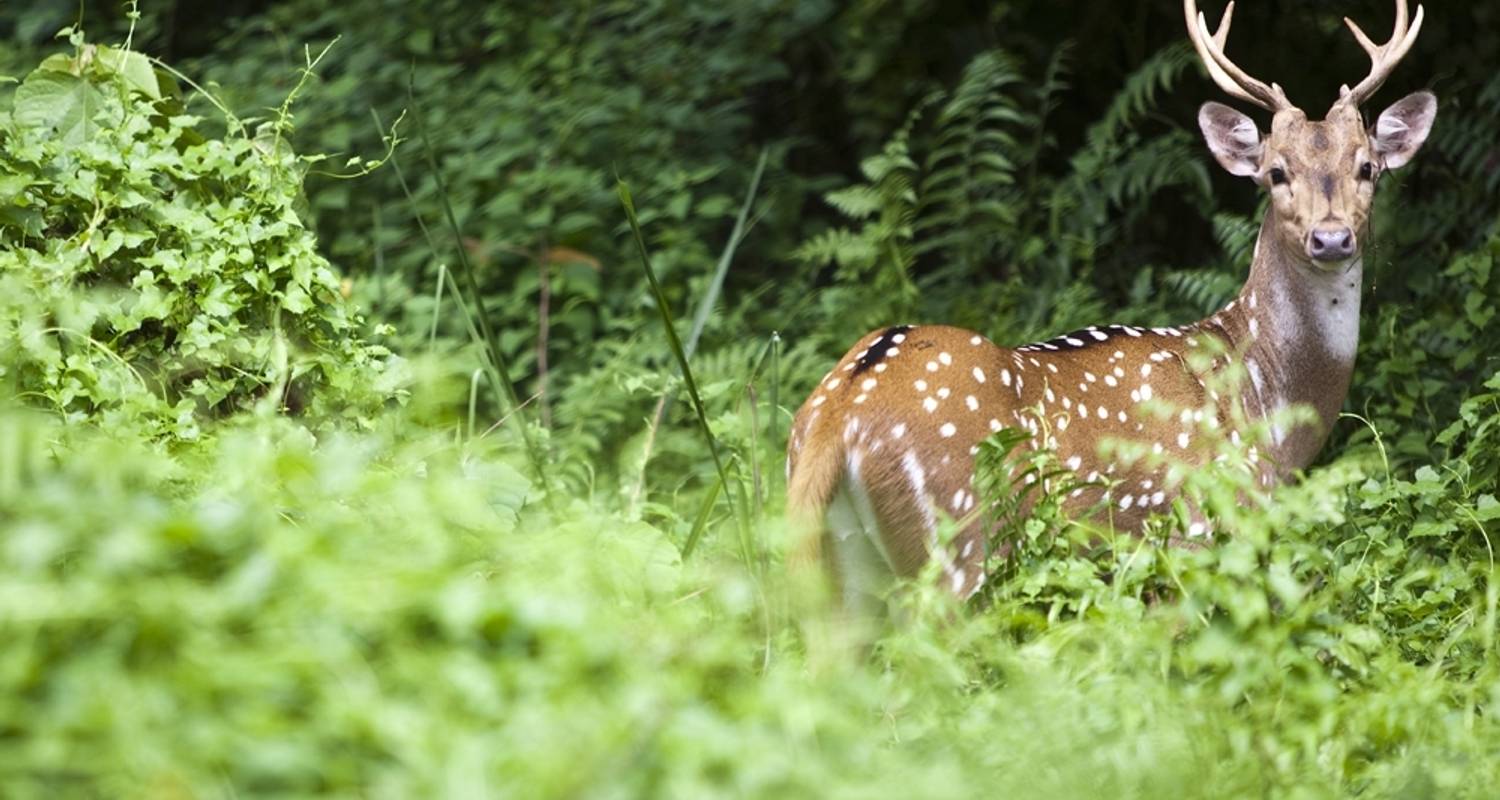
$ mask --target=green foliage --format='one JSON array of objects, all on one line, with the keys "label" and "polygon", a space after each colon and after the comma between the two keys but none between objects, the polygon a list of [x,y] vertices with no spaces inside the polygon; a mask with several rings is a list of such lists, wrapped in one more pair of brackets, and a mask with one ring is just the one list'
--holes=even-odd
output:
[{"label": "green foliage", "polygon": [[69,419],[103,418],[112,424],[138,420],[158,434],[192,439],[206,417],[227,415],[265,400],[274,409],[311,410],[318,419],[342,416],[365,422],[396,389],[385,349],[360,341],[360,321],[343,297],[339,279],[296,214],[305,163],[282,146],[280,123],[268,123],[256,133],[235,129],[224,139],[207,139],[196,130],[200,119],[184,112],[174,83],[137,52],[83,44],[75,35],[76,54],[51,56],[15,89],[13,113],[0,121],[0,336],[9,341],[4,368],[11,390]]},{"label": "green foliage", "polygon": [[[1006,473],[1015,437],[984,444],[979,490],[1001,501],[984,593],[959,608],[930,573],[895,590],[893,618],[868,651],[831,652],[818,613],[780,581],[782,451],[790,411],[854,336],[893,322],[953,321],[1013,343],[1103,321],[1176,322],[1221,305],[1240,282],[1258,229],[1249,186],[1212,173],[1191,118],[1204,93],[1174,7],[1002,2],[981,12],[949,2],[484,5],[446,0],[226,2],[220,22],[191,24],[170,2],[123,10],[89,0],[84,20],[178,64],[214,94],[134,50],[82,44],[43,61],[32,53],[73,16],[50,5],[0,5],[1,72],[26,78],[0,89],[0,636],[0,756],[7,796],[324,795],[610,797],[1487,796],[1500,777],[1494,536],[1500,509],[1500,401],[1496,79],[1479,69],[1500,24],[1486,5],[1436,11],[1402,75],[1434,81],[1445,102],[1433,140],[1412,167],[1383,180],[1367,262],[1364,338],[1349,409],[1320,465],[1295,484],[1267,492],[1225,444],[1225,463],[1180,475],[1210,515],[1213,542],[1183,549],[1184,508],[1130,539],[1064,518],[1056,501],[1072,479],[1045,453]],[[1301,63],[1333,22],[1319,3],[1245,5],[1235,35],[1288,42],[1252,57],[1299,98],[1325,76]],[[385,167],[351,158],[352,181],[309,152],[378,153],[397,144],[377,125],[419,105],[440,173],[406,146]],[[487,382],[461,256],[467,260],[522,406]],[[693,403],[661,324],[703,318],[700,346],[680,353],[697,386]],[[739,242],[730,231],[763,151],[769,165]],[[619,178],[634,187],[643,242],[636,242],[612,190]],[[658,274],[654,296],[635,259],[643,244]],[[529,454],[515,425],[540,436]]]},{"label": "green foliage", "polygon": [[[743,94],[782,76],[786,67],[762,56],[811,22],[804,12],[787,14],[780,3],[696,4],[613,2],[562,5],[546,9],[499,3],[477,11],[458,0],[384,0],[344,5],[298,0],[275,4],[260,23],[284,34],[266,38],[247,28],[234,39],[235,48],[204,58],[200,68],[225,84],[226,97],[240,107],[269,107],[287,90],[287,63],[300,61],[302,43],[342,36],[354,46],[334,46],[320,67],[322,114],[298,119],[297,138],[324,152],[370,152],[380,148],[379,132],[366,122],[372,108],[389,121],[416,95],[464,238],[457,243],[442,231],[438,178],[404,155],[416,202],[407,204],[391,170],[362,183],[313,181],[312,211],[329,252],[354,273],[354,296],[399,329],[397,341],[409,349],[424,345],[435,312],[430,299],[440,265],[424,245],[416,218],[439,230],[440,251],[451,265],[453,248],[464,247],[474,262],[491,320],[527,398],[541,387],[545,346],[554,388],[596,370],[613,371],[598,343],[631,336],[651,304],[613,194],[617,177],[633,186],[670,301],[682,309],[701,292],[753,170],[752,120]],[[769,259],[770,247],[790,247],[796,239],[783,233],[767,244],[767,225],[744,245],[751,258]],[[629,361],[631,371],[645,371],[667,352],[658,347]],[[442,336],[462,340],[451,315],[437,314]],[[563,429],[585,422],[561,409],[554,422]],[[797,185],[783,181],[772,191],[795,198]],[[556,395],[537,398],[545,415]],[[626,432],[612,431],[607,438],[613,448]],[[777,219],[794,212],[772,205]]]},{"label": "green foliage", "polygon": [[[841,286],[824,291],[821,300],[826,317],[844,317],[843,311],[853,312],[841,329],[857,331],[868,330],[888,320],[906,317],[916,298],[916,288],[908,274],[916,256],[912,244],[917,207],[917,193],[914,183],[917,166],[910,156],[909,138],[912,127],[920,120],[920,111],[914,111],[900,131],[893,135],[880,154],[864,160],[860,167],[868,183],[828,193],[825,200],[847,217],[862,223],[859,229],[837,228],[810,239],[796,252],[799,259],[813,265],[832,263],[838,267],[836,278]],[[876,304],[868,304],[869,297],[880,298]]]},{"label": "green foliage", "polygon": [[[834,286],[821,291],[822,317],[839,320],[832,337],[844,340],[891,320],[909,319],[912,309],[953,309],[940,313],[1010,341],[1096,321],[1104,306],[1078,277],[1138,270],[1138,251],[1129,244],[1154,222],[1151,199],[1174,188],[1184,190],[1199,214],[1213,209],[1207,175],[1192,138],[1181,127],[1154,134],[1141,130],[1163,93],[1171,88],[1190,63],[1191,49],[1181,44],[1161,51],[1131,73],[1102,120],[1090,127],[1061,174],[1040,169],[1059,143],[1047,125],[1066,91],[1067,48],[1057,51],[1039,83],[1033,87],[1010,55],[992,50],[975,57],[952,92],[935,94],[918,106],[877,155],[861,163],[866,182],[826,194],[827,203],[861,227],[840,227],[813,237],[797,251],[807,264],[835,263]],[[920,284],[913,280],[914,266],[924,261],[934,264]],[[971,286],[978,275],[991,276],[988,287]],[[996,321],[993,308],[1011,312]]]},{"label": "green foliage", "polygon": [[[1456,436],[1450,427],[1459,419],[1460,404],[1475,395],[1500,366],[1500,327],[1493,322],[1500,303],[1500,235],[1495,235],[1476,250],[1457,256],[1439,274],[1412,276],[1411,282],[1428,288],[1412,303],[1379,305],[1363,339],[1350,405],[1385,436],[1393,460],[1420,464],[1439,459],[1452,451]],[[1372,434],[1368,428],[1357,427],[1349,431],[1354,442],[1367,440]]]},{"label": "green foliage", "polygon": [[[1073,487],[1071,476],[1044,453],[1024,456],[1013,448],[1025,436],[1003,432],[981,452],[980,490],[999,505],[994,558],[982,612],[1024,651],[1058,669],[1126,685],[1167,683],[1204,716],[1237,720],[1213,741],[1242,784],[1217,785],[1214,772],[1189,795],[1224,796],[1260,788],[1272,796],[1399,795],[1414,784],[1441,795],[1477,793],[1500,745],[1500,732],[1487,713],[1500,682],[1500,656],[1493,647],[1499,597],[1492,531],[1499,516],[1500,374],[1463,404],[1461,416],[1439,437],[1453,448],[1443,469],[1428,465],[1398,475],[1372,451],[1346,456],[1301,483],[1269,493],[1257,487],[1233,447],[1210,470],[1177,472],[1208,515],[1218,543],[1190,550],[1164,544],[1185,527],[1169,514],[1145,537],[1123,537],[1063,518],[1054,499]],[[1107,720],[1129,719],[1129,711],[1098,709]]]}]

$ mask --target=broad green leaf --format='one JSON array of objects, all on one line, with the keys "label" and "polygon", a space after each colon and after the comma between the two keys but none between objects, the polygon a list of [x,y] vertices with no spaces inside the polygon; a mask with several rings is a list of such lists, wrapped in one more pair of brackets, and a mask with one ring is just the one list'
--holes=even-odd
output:
[{"label": "broad green leaf", "polygon": [[98,46],[95,52],[98,63],[119,75],[132,90],[141,92],[153,100],[162,99],[157,72],[145,56],[137,52],[106,46]]},{"label": "broad green leaf", "polygon": [[12,117],[18,125],[47,130],[63,143],[69,145],[78,145],[88,140],[96,129],[95,117],[102,109],[103,99],[99,90],[83,78],[63,72],[48,70],[35,71],[16,89]]}]

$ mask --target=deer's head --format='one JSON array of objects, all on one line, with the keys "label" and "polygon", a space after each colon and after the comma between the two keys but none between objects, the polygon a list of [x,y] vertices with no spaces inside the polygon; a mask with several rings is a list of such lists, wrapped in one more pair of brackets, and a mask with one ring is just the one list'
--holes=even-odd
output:
[{"label": "deer's head", "polygon": [[1436,111],[1436,97],[1423,90],[1404,97],[1382,112],[1373,126],[1367,128],[1359,107],[1380,87],[1417,38],[1424,17],[1419,5],[1414,21],[1408,17],[1406,0],[1397,0],[1395,29],[1388,43],[1376,46],[1352,20],[1344,20],[1373,63],[1369,75],[1352,89],[1345,85],[1323,121],[1311,121],[1305,112],[1291,104],[1277,83],[1268,85],[1248,75],[1223,54],[1235,4],[1230,2],[1217,31],[1211,34],[1194,0],[1183,0],[1191,39],[1214,81],[1230,95],[1273,112],[1270,134],[1263,134],[1248,116],[1220,103],[1207,102],[1199,112],[1200,127],[1215,158],[1229,173],[1254,179],[1270,192],[1273,212],[1265,233],[1276,237],[1284,253],[1300,254],[1310,265],[1337,269],[1360,258],[1376,182],[1385,170],[1399,168],[1411,159],[1428,136]]}]

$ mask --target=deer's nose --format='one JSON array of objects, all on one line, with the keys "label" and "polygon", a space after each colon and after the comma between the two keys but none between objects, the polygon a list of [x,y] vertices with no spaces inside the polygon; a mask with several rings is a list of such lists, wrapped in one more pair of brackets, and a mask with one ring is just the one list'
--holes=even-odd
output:
[{"label": "deer's nose", "polygon": [[1355,250],[1355,236],[1348,226],[1319,226],[1309,233],[1307,244],[1307,252],[1310,258],[1319,261],[1341,261],[1353,257]]}]

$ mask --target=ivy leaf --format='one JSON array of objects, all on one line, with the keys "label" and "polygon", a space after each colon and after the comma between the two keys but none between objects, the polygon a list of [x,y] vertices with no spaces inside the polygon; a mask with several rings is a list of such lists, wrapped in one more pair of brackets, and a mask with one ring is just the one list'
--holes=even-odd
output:
[{"label": "ivy leaf", "polygon": [[153,100],[162,99],[157,73],[147,58],[140,53],[115,47],[98,46],[96,50],[97,63],[121,76],[131,89],[142,93]]},{"label": "ivy leaf", "polygon": [[1451,520],[1420,520],[1415,523],[1408,534],[1408,538],[1440,537],[1446,536],[1457,530],[1457,524]]},{"label": "ivy leaf", "polygon": [[1493,494],[1486,494],[1479,496],[1475,510],[1475,517],[1482,521],[1486,521],[1500,518],[1500,503]]},{"label": "ivy leaf", "polygon": [[282,299],[282,307],[296,314],[303,314],[310,310],[312,305],[309,295],[301,287],[293,286],[286,290]]},{"label": "ivy leaf", "polygon": [[66,73],[48,70],[38,70],[30,75],[15,91],[12,117],[17,124],[26,127],[48,129],[65,145],[80,145],[87,141],[95,129],[94,118],[102,105],[102,97],[99,91],[83,78]]}]

